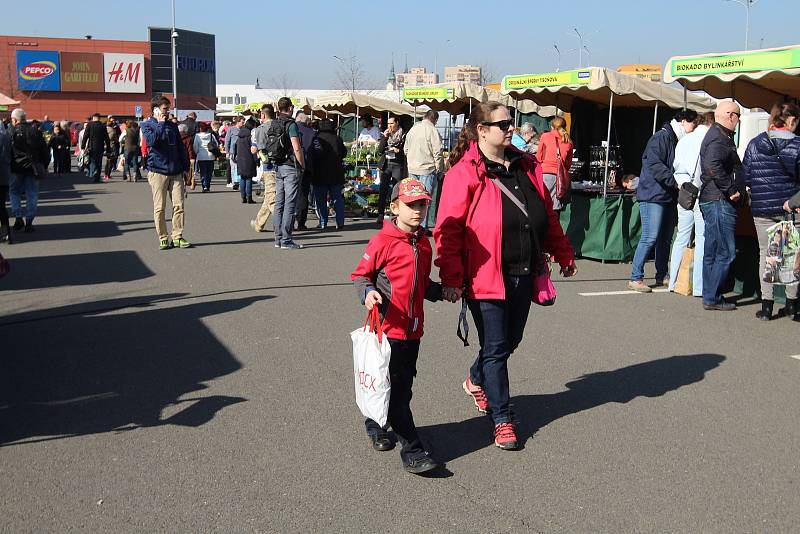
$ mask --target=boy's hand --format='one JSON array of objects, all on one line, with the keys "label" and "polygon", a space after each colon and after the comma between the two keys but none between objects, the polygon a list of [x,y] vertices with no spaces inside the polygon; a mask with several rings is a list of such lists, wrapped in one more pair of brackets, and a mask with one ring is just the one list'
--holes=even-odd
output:
[{"label": "boy's hand", "polygon": [[573,261],[572,263],[561,269],[561,272],[562,276],[567,277],[572,277],[576,275],[578,270],[577,267]]},{"label": "boy's hand", "polygon": [[382,298],[380,294],[376,291],[372,289],[366,296],[364,305],[370,312],[376,304],[382,304]]},{"label": "boy's hand", "polygon": [[457,302],[461,298],[462,294],[462,289],[460,288],[443,287],[443,299],[448,301],[452,303]]}]

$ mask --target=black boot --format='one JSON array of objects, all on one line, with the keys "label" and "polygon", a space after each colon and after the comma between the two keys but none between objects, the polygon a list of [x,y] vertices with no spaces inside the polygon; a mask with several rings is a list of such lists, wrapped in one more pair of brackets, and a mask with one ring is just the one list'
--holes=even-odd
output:
[{"label": "black boot", "polygon": [[757,318],[763,321],[771,321],[772,317],[774,302],[773,300],[762,300],[762,309],[755,314]]},{"label": "black boot", "polygon": [[19,217],[17,217],[13,226],[13,229],[18,231],[23,229],[25,225],[25,222],[23,218]]},{"label": "black boot", "polygon": [[250,195],[247,200],[247,203],[250,204],[255,204],[256,202],[254,200],[252,195]]},{"label": "black boot", "polygon": [[797,299],[791,299],[787,298],[784,307],[777,313],[778,317],[789,317],[794,318],[797,313]]},{"label": "black boot", "polygon": [[9,226],[0,226],[0,243],[5,242],[11,245],[13,241],[11,235],[11,230]]},{"label": "black boot", "polygon": [[248,201],[246,196],[241,196],[242,202],[243,203],[247,203]]}]

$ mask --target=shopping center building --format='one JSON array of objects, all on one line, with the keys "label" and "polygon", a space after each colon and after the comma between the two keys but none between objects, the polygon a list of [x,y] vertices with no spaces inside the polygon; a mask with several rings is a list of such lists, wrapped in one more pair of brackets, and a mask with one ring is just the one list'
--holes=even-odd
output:
[{"label": "shopping center building", "polygon": [[[104,40],[87,37],[79,39],[18,36],[0,36],[0,93],[20,102],[30,118],[42,118],[45,114],[54,120],[84,120],[94,112],[121,118],[145,117],[149,115],[149,101],[154,94],[164,94],[172,100],[172,61],[171,28],[148,28],[149,39],[141,41]],[[178,110],[182,117],[192,109],[200,115],[212,113],[216,106],[215,35],[178,29],[176,40]]]}]

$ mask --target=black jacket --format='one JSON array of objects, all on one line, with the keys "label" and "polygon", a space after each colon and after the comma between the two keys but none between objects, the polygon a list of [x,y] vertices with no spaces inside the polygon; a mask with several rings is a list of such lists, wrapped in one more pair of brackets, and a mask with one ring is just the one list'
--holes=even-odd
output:
[{"label": "black jacket", "polygon": [[[378,152],[381,156],[379,167],[382,171],[386,171],[387,161],[393,161],[405,169],[406,165],[405,152],[404,154],[405,132],[404,134],[398,148],[401,150],[396,155],[395,160],[388,160],[385,156],[388,145],[388,138],[382,134],[378,144]],[[403,176],[407,176],[407,172],[403,171]]]},{"label": "black jacket", "polygon": [[675,157],[675,150],[678,139],[669,121],[657,132],[651,137],[647,144],[642,157],[642,166],[637,193],[637,200],[641,202],[650,202],[667,204],[676,202],[678,190],[673,171],[673,165]]},{"label": "black jacket", "polygon": [[742,189],[738,183],[736,174],[740,174],[741,164],[733,139],[733,132],[722,127],[718,122],[711,126],[702,143],[700,151],[702,188],[699,197],[701,202],[713,201],[727,199]]},{"label": "black jacket", "polygon": [[321,146],[321,151],[316,160],[314,172],[312,176],[312,184],[322,186],[337,185],[341,185],[345,183],[345,177],[342,162],[347,153],[347,151],[341,138],[337,135],[333,129],[324,129],[325,127],[321,125],[317,138]]},{"label": "black jacket", "polygon": [[181,123],[187,125],[187,132],[193,139],[197,131],[197,121],[189,117],[188,117]]},{"label": "black jacket", "polygon": [[68,135],[64,133],[59,134],[54,134],[51,136],[48,144],[50,149],[55,152],[64,151],[68,151],[70,147],[70,140]]},{"label": "black jacket", "polygon": [[85,151],[88,147],[88,152],[96,156],[111,152],[111,145],[106,126],[98,121],[92,121],[87,126],[84,133],[81,144],[81,149]]},{"label": "black jacket", "polygon": [[238,174],[243,178],[252,178],[257,176],[257,165],[256,156],[252,154],[250,150],[251,146],[251,130],[243,126],[238,132],[236,140],[236,160]]},{"label": "black jacket", "polygon": [[49,156],[49,152],[47,144],[41,132],[28,123],[24,123],[11,128],[8,132],[11,138],[13,153],[11,161],[11,172],[17,174],[31,175],[37,173],[33,165],[45,165]]},{"label": "black jacket", "polygon": [[124,140],[124,150],[126,153],[133,152],[139,152],[141,147],[140,142],[140,128],[137,123],[133,123],[129,128],[127,128]]}]

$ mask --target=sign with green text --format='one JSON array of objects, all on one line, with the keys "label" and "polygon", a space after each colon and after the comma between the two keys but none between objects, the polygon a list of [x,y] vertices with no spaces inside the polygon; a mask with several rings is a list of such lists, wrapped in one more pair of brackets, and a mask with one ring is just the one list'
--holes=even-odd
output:
[{"label": "sign with green text", "polygon": [[670,66],[670,71],[673,77],[710,75],[739,72],[749,72],[767,70],[778,70],[800,68],[800,46],[799,48],[748,53],[680,59],[672,60]]},{"label": "sign with green text", "polygon": [[587,85],[591,80],[591,70],[575,70],[550,73],[518,75],[504,77],[502,87],[503,91],[510,91],[541,87],[547,87],[567,85]]},{"label": "sign with green text", "polygon": [[420,87],[416,88],[404,88],[402,93],[404,101],[411,101],[431,99],[447,99],[453,97],[453,89],[446,87]]}]

